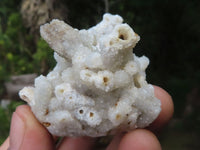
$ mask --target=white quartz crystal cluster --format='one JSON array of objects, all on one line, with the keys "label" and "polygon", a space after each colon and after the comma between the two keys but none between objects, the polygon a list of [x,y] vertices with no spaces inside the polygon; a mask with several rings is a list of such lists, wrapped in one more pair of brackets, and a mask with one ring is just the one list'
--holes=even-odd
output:
[{"label": "white quartz crystal cluster", "polygon": [[131,52],[140,38],[131,28],[128,24],[124,23],[122,18],[118,15],[105,14],[102,21],[95,26],[87,30],[77,30],[62,21],[55,19],[49,24],[42,25],[40,29],[41,35],[47,42],[55,52],[54,57],[57,63],[54,69],[46,76],[41,75],[35,79],[35,83],[34,87],[26,87],[21,90],[19,94],[22,99],[27,101],[36,117],[53,135],[62,136],[86,136],[97,137],[124,131],[128,131],[137,128],[142,128],[147,126],[157,117],[161,110],[160,106],[160,102],[154,95],[154,90],[153,86],[147,83],[145,71],[149,63],[149,59],[146,56],[138,57]]}]

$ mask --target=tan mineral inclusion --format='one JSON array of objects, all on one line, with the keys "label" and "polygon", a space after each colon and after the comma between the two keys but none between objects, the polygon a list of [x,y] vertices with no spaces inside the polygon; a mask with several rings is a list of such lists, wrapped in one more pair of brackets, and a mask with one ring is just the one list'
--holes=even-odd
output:
[{"label": "tan mineral inclusion", "polygon": [[124,131],[128,131],[137,128],[143,128],[147,126],[155,120],[161,111],[160,102],[155,96],[153,86],[147,83],[145,70],[149,64],[149,60],[146,56],[138,57],[131,52],[140,38],[131,28],[128,24],[124,23],[122,18],[118,15],[112,15],[107,13],[103,15],[103,20],[97,25],[86,30],[84,29],[81,30],[75,29],[62,21],[55,19],[49,24],[42,25],[40,29],[41,35],[47,42],[55,52],[54,54],[57,64],[53,70],[46,76],[41,75],[35,79],[35,83],[34,87],[26,87],[21,90],[19,94],[21,98],[27,102],[30,106],[37,119],[54,135],[61,136],[86,136],[97,137]]}]

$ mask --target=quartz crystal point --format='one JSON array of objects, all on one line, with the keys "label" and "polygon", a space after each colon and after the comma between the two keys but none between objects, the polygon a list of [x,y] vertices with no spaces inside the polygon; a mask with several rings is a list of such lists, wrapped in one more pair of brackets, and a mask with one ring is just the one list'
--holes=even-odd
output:
[{"label": "quartz crystal point", "polygon": [[26,87],[21,90],[19,94],[21,98],[29,104],[37,119],[48,129],[51,134],[59,136],[86,136],[97,137],[124,131],[129,131],[138,128],[143,128],[147,126],[155,120],[161,111],[160,102],[155,96],[153,86],[147,83],[145,70],[149,64],[149,60],[146,56],[138,57],[131,52],[140,38],[128,24],[124,23],[122,18],[118,15],[105,14],[102,21],[97,25],[86,30],[85,29],[79,30],[74,28],[62,21],[55,19],[45,25],[41,26],[40,31],[42,37],[50,46],[55,51],[54,56],[57,63],[54,69],[45,76],[41,75],[35,79],[35,83],[34,87]]}]

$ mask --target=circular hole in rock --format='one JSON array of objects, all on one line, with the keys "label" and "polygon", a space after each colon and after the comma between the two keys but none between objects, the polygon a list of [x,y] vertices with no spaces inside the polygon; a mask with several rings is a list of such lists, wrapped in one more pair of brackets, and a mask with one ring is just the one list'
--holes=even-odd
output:
[{"label": "circular hole in rock", "polygon": [[79,110],[79,113],[82,114],[83,114],[84,111],[83,110]]}]

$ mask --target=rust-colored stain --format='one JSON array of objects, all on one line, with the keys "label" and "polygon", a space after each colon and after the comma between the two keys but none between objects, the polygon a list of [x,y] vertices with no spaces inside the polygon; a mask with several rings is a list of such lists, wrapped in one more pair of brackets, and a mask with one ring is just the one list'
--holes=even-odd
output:
[{"label": "rust-colored stain", "polygon": [[93,117],[94,113],[90,112],[90,117]]},{"label": "rust-colored stain", "polygon": [[116,117],[117,120],[121,118],[121,115],[119,114],[117,114]]},{"label": "rust-colored stain", "polygon": [[110,80],[106,77],[103,77],[103,81],[106,86],[108,84],[106,83]]},{"label": "rust-colored stain", "polygon": [[41,123],[46,127],[49,127],[51,124],[52,123],[46,122]]},{"label": "rust-colored stain", "polygon": [[45,114],[45,116],[49,114],[49,109],[46,109]]}]

